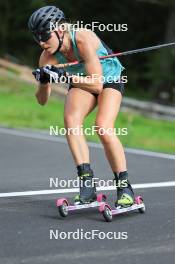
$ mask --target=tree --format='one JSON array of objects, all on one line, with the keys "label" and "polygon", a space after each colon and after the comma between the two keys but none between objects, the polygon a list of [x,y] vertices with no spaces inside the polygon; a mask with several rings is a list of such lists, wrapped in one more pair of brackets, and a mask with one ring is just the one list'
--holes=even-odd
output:
[{"label": "tree", "polygon": [[[168,48],[170,49],[162,50],[159,55],[155,54],[150,61],[150,69],[149,76],[152,80],[152,83],[151,88],[154,92],[153,93],[153,98],[160,103],[167,104],[172,103],[170,104],[175,104],[175,79],[174,75],[175,59],[175,53],[173,48]],[[155,4],[163,6],[166,8],[168,7],[169,11],[169,15],[167,17],[166,27],[164,35],[164,42],[167,43],[171,42],[175,42],[175,2],[172,0],[138,0],[136,1],[142,2],[146,2],[151,4]]]}]

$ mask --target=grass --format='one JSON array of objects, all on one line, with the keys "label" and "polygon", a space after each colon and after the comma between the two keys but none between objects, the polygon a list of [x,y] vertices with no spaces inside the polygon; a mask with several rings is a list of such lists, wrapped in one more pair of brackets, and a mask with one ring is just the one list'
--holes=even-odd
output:
[{"label": "grass", "polygon": [[[34,86],[18,79],[10,72],[7,76],[0,76],[0,125],[15,128],[28,128],[49,130],[49,126],[55,126],[64,127],[63,117],[64,101],[56,97],[51,97],[48,104],[44,107],[37,104],[34,94],[35,94],[35,90]],[[122,142],[125,146],[169,153],[175,153],[175,142],[174,138],[175,124],[174,122],[157,120],[141,116],[141,115],[133,113],[123,113],[121,111],[115,125],[118,128],[127,128],[128,135],[119,136]],[[94,125],[96,110],[87,117],[84,127],[90,127]],[[86,136],[89,141],[99,142],[97,135]]]}]

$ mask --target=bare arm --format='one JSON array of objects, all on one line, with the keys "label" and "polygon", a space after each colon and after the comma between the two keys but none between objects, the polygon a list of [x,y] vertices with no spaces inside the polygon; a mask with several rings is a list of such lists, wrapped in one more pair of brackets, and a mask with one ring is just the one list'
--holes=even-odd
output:
[{"label": "bare arm", "polygon": [[[50,83],[46,84],[43,84],[39,83],[38,88],[35,94],[36,97],[39,104],[41,105],[45,105],[47,102],[51,92],[51,88]],[[39,63],[39,67],[42,67],[46,65],[47,64],[55,64],[58,62],[53,58],[55,57],[50,57],[46,54],[47,53],[43,51],[40,57]]]},{"label": "bare arm", "polygon": [[89,31],[79,31],[77,35],[77,44],[81,58],[85,61],[85,67],[87,74],[88,77],[81,77],[74,75],[72,79],[72,84],[73,82],[74,87],[80,88],[92,93],[92,92],[95,93],[99,94],[102,90],[102,84],[101,80],[102,74],[102,67],[100,63],[99,59],[96,53],[97,48],[98,49],[100,42],[96,35],[93,32]]}]

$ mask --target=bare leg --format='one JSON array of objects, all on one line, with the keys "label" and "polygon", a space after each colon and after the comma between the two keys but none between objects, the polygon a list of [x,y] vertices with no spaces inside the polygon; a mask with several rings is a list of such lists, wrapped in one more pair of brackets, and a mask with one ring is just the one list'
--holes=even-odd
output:
[{"label": "bare leg", "polygon": [[[96,124],[100,129],[100,127],[105,129],[106,130],[109,128],[114,128],[115,121],[118,114],[121,102],[122,97],[120,92],[111,88],[107,88],[102,91],[98,98],[98,111],[96,119]],[[116,135],[112,135],[108,134],[101,135],[98,133],[101,141],[104,147],[106,156],[108,160],[113,171],[114,172],[120,172],[125,171],[127,170],[126,163],[125,155],[123,147],[119,139]]]},{"label": "bare leg", "polygon": [[[85,91],[78,88],[72,88],[69,92],[66,99],[65,106],[65,113],[64,117],[65,123],[65,128],[67,129],[79,127],[83,124],[84,119],[95,107],[97,103],[97,101],[93,94],[89,94],[91,93]],[[67,133],[67,140],[73,157],[76,164],[77,165],[84,163],[90,163],[89,155],[89,151],[84,135],[79,134],[77,135],[74,133],[70,131],[72,133]]]}]

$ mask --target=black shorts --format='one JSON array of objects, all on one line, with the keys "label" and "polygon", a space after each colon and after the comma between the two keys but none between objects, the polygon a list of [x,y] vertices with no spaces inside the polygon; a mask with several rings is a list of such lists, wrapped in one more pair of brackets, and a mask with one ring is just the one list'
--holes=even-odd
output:
[{"label": "black shorts", "polygon": [[[103,89],[110,88],[112,88],[118,91],[123,95],[124,93],[124,83],[120,82],[116,83],[118,82],[110,82],[112,83],[107,83],[103,84]],[[94,93],[92,93],[97,99],[98,95],[99,94]],[[70,84],[69,89],[69,90],[74,87],[72,84]]]}]

